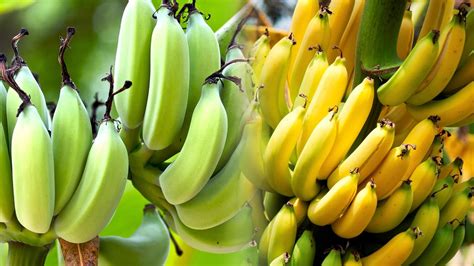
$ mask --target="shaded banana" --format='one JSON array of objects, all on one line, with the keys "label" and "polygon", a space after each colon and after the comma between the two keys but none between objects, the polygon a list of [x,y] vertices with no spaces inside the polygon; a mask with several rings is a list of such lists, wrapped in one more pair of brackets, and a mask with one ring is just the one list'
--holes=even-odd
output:
[{"label": "shaded banana", "polygon": [[410,10],[405,10],[400,29],[397,42],[397,54],[401,59],[405,59],[407,57],[413,46],[414,34],[414,26],[412,18],[412,11]]},{"label": "shaded banana", "polygon": [[437,230],[432,239],[427,247],[419,257],[411,265],[436,265],[441,258],[446,254],[450,247],[453,241],[453,232],[454,230],[452,222],[446,224]]},{"label": "shaded banana", "polygon": [[465,230],[465,225],[462,221],[461,224],[454,230],[453,235],[453,240],[451,245],[446,253],[438,262],[438,264],[448,264],[448,263],[456,254],[460,249],[463,243],[465,236],[466,231]]},{"label": "shaded banana", "polygon": [[7,138],[8,140],[8,128],[6,110],[6,104],[7,92],[3,82],[0,81],[0,123],[2,123],[4,132],[4,134]]},{"label": "shaded banana", "polygon": [[13,190],[11,164],[7,141],[6,131],[4,130],[4,126],[7,126],[0,122],[0,222],[5,223],[9,222],[13,216],[14,210],[14,205]]},{"label": "shaded banana", "polygon": [[295,245],[290,259],[289,264],[293,266],[312,266],[315,258],[316,250],[316,243],[313,234],[310,230],[305,230],[297,240]]},{"label": "shaded banana", "polygon": [[464,63],[458,68],[454,74],[446,87],[443,91],[443,95],[451,95],[455,93],[471,82],[473,81],[474,71],[474,51],[471,51]]},{"label": "shaded banana", "polygon": [[362,262],[359,253],[354,250],[352,251],[346,251],[346,254],[343,259],[343,265],[346,266],[362,266]]},{"label": "shaded banana", "polygon": [[308,207],[308,202],[306,202],[296,197],[295,197],[288,201],[292,204],[294,210],[298,226],[299,226],[305,221]]},{"label": "shaded banana", "polygon": [[[454,193],[453,194],[448,201],[445,206],[441,209],[440,214],[438,229],[441,228],[448,223],[454,220],[461,221],[465,217],[469,210],[471,206],[472,198],[472,190],[470,186],[461,191]],[[455,230],[459,224],[458,223],[452,225]]]},{"label": "shaded banana", "polygon": [[435,185],[432,190],[431,193],[435,193],[434,197],[440,209],[442,209],[445,205],[451,196],[453,191],[453,187],[455,183],[455,179],[454,177],[449,175],[443,178],[438,179],[435,184]]},{"label": "shaded banana", "polygon": [[274,216],[279,212],[281,208],[288,200],[287,198],[280,194],[276,193],[269,192],[265,192],[263,198],[264,214],[268,221],[269,221],[273,220]]}]

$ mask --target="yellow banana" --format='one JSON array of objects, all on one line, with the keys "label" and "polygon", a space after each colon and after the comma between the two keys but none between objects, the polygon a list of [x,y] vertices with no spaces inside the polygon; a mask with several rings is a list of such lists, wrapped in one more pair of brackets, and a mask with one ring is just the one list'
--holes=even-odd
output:
[{"label": "yellow banana", "polygon": [[453,241],[453,232],[454,234],[453,222],[457,222],[455,220],[444,225],[436,231],[433,237],[428,246],[418,258],[411,265],[417,265],[421,266],[426,265],[437,265],[438,261],[447,253]]},{"label": "yellow banana", "polygon": [[362,190],[358,192],[351,204],[348,208],[338,220],[331,225],[332,230],[339,236],[343,238],[353,238],[361,234],[367,226],[371,220],[376,210],[377,204],[377,199],[375,191],[375,183],[369,182]]},{"label": "yellow banana", "polygon": [[439,28],[441,29],[448,24],[451,20],[453,16],[455,9],[455,0],[446,0],[442,11],[442,16],[439,21]]},{"label": "yellow banana", "polygon": [[306,99],[302,97],[296,97],[293,104],[293,109],[298,106],[302,106],[306,103],[308,105],[310,104],[313,97],[318,87],[319,81],[320,83],[321,78],[328,67],[328,64],[326,54],[324,51],[318,51],[314,56],[304,74],[304,76],[299,89],[299,95],[306,95]]},{"label": "yellow banana", "polygon": [[[440,217],[438,227],[439,229],[451,221],[456,220],[461,221],[468,212],[471,206],[472,200],[472,188],[470,187],[461,191],[453,193],[453,194],[448,201],[445,206],[441,209],[440,213]],[[454,230],[459,224],[453,224]]]},{"label": "yellow banana", "polygon": [[250,53],[250,58],[252,59],[250,63],[253,70],[253,81],[256,85],[261,83],[261,74],[264,63],[269,53],[271,48],[270,45],[270,40],[268,34],[266,33],[261,36],[254,44]]},{"label": "yellow banana", "polygon": [[362,266],[362,262],[360,256],[358,252],[354,250],[350,250],[352,251],[346,251],[346,254],[343,259],[343,265],[346,266]]},{"label": "yellow banana", "polygon": [[308,207],[308,203],[296,197],[294,197],[288,202],[292,204],[297,222],[298,226],[302,224],[306,218],[307,211]]},{"label": "yellow banana", "polygon": [[418,39],[417,42],[418,42],[427,35],[434,29],[438,30],[440,29],[440,25],[443,18],[443,7],[445,4],[446,0],[429,0],[429,5],[424,18],[423,24],[418,35]]},{"label": "yellow banana", "polygon": [[284,253],[277,257],[269,263],[269,266],[283,266],[289,263],[291,256],[288,252],[284,252]]},{"label": "yellow banana", "polygon": [[[335,46],[339,47],[341,39],[351,17],[351,14],[354,8],[355,0],[332,0],[329,4],[328,8],[332,13],[329,18],[330,36],[329,44],[331,48]],[[337,51],[331,49],[328,53],[329,62],[333,62],[333,61],[337,56]]]},{"label": "yellow banana", "polygon": [[409,178],[412,182],[411,184],[413,192],[413,202],[411,207],[410,212],[413,211],[428,197],[436,183],[439,171],[439,157],[431,157],[426,160],[417,166]]},{"label": "yellow banana", "polygon": [[316,243],[311,230],[305,230],[298,239],[293,249],[289,264],[292,266],[312,266],[315,258],[316,250]]},{"label": "yellow banana", "polygon": [[355,87],[346,101],[338,117],[338,130],[335,142],[338,145],[334,145],[331,151],[321,167],[319,176],[322,177],[327,178],[345,156],[351,147],[365,123],[370,112],[374,96],[374,82],[372,78],[366,77],[356,88]]},{"label": "yellow banana", "polygon": [[327,225],[335,222],[347,208],[355,197],[357,190],[357,184],[359,176],[357,167],[351,174],[343,178],[337,183],[320,199],[316,199],[311,202],[308,208],[308,217],[312,223],[321,226]]},{"label": "yellow banana", "polygon": [[443,94],[445,94],[449,95],[453,94],[474,80],[474,51],[471,51],[463,65],[462,64],[460,68],[458,68],[454,74],[446,87],[443,92]]},{"label": "yellow banana", "polygon": [[378,123],[376,128],[370,132],[368,136],[364,140],[330,175],[327,181],[327,184],[330,189],[333,186],[342,178],[349,173],[350,170],[359,167],[360,171],[360,178],[359,183],[360,183],[373,172],[382,161],[383,159],[390,150],[394,139],[394,124],[387,120],[383,120]]},{"label": "yellow banana", "polygon": [[377,207],[373,216],[369,223],[365,229],[365,231],[372,233],[379,233],[386,232],[394,228],[402,222],[408,214],[413,201],[413,191],[411,186],[410,181],[404,181],[388,198],[383,201],[378,201]]},{"label": "yellow banana", "polygon": [[273,219],[272,224],[268,245],[267,261],[271,262],[281,254],[287,252],[287,253],[292,252],[296,239],[297,227],[297,223],[296,218],[293,207],[290,203],[286,203],[281,209]]},{"label": "yellow banana", "polygon": [[401,59],[405,59],[407,57],[411,50],[413,46],[414,34],[414,25],[412,19],[412,11],[410,10],[405,10],[400,29],[397,42],[397,54]]},{"label": "yellow banana", "polygon": [[434,64],[435,64],[439,48],[439,31],[433,31],[418,42],[398,69],[388,81],[377,89],[378,98],[382,104],[392,106],[398,105],[404,102],[416,92],[414,88],[418,88],[428,74]]},{"label": "yellow banana", "polygon": [[318,125],[309,139],[305,149],[301,153],[296,163],[291,181],[291,186],[294,193],[300,199],[307,201],[311,200],[320,191],[320,185],[315,181],[320,177],[319,172],[335,141],[337,132],[337,118],[336,114],[337,110],[333,108]]}]

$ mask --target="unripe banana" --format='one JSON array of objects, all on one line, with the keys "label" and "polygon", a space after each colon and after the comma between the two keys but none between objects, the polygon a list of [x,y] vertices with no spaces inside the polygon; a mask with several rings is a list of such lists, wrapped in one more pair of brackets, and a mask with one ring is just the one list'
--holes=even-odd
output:
[{"label": "unripe banana", "polygon": [[296,218],[293,207],[290,203],[284,205],[273,219],[272,222],[272,226],[270,234],[268,248],[267,261],[272,261],[281,254],[287,252],[287,253],[292,252],[296,239],[297,227],[297,223]]},{"label": "unripe banana", "polygon": [[188,98],[190,65],[189,58],[189,50],[186,37],[180,25],[173,15],[169,5],[165,4],[159,8],[156,14],[156,24],[152,34],[150,58],[150,80],[147,103],[144,117],[142,134],[144,143],[151,149],[156,150],[160,150],[165,148],[173,142],[180,132],[184,120]]},{"label": "unripe banana", "polygon": [[264,63],[271,49],[269,36],[267,32],[265,34],[261,35],[259,39],[255,42],[250,53],[250,57],[251,61],[250,64],[253,70],[253,75],[252,77],[254,84],[261,84],[261,74]]},{"label": "unripe banana", "polygon": [[308,201],[315,197],[320,190],[320,186],[316,181],[320,177],[319,172],[335,141],[337,130],[337,110],[333,108],[326,116],[316,127],[309,138],[305,149],[303,149],[296,164],[291,181],[292,190],[297,197],[303,200]]},{"label": "unripe banana", "polygon": [[291,257],[289,253],[287,252],[284,253],[277,257],[273,260],[271,262],[269,265],[270,266],[283,266],[289,263]]},{"label": "unripe banana", "polygon": [[288,200],[287,198],[280,194],[276,193],[269,192],[265,192],[264,195],[263,199],[264,213],[266,217],[269,221],[273,220],[274,216],[279,212],[281,208]]},{"label": "unripe banana", "polygon": [[433,31],[422,39],[419,40],[411,52],[391,78],[377,89],[378,98],[382,104],[392,106],[398,105],[406,101],[409,97],[415,93],[415,88],[419,87],[423,80],[428,74],[435,62],[437,57],[439,46],[438,38],[439,36],[439,31]]},{"label": "unripe banana", "polygon": [[5,86],[4,87],[3,82],[0,81],[0,123],[2,123],[4,131],[4,134],[7,138],[8,140],[8,128],[6,110],[6,104],[7,92]]},{"label": "unripe banana", "polygon": [[131,236],[127,238],[116,236],[110,236],[100,237],[100,244],[99,265],[135,265],[139,266],[160,265],[164,264],[168,255],[170,247],[170,238],[168,229],[166,225],[159,215],[157,211],[153,205],[148,205],[144,208],[143,217],[141,224]]},{"label": "unripe banana", "polygon": [[11,164],[7,141],[6,131],[4,129],[4,124],[0,122],[0,222],[5,223],[9,222],[13,216],[14,210],[13,188],[12,179]]},{"label": "unripe banana", "polygon": [[309,105],[315,93],[322,76],[327,68],[328,68],[328,64],[326,54],[324,51],[318,51],[314,56],[307,68],[304,74],[304,76],[299,89],[299,95],[306,95],[306,98],[300,97],[296,97],[293,104],[293,110],[298,106],[303,106],[304,104]]},{"label": "unripe banana", "polygon": [[[458,179],[455,179],[456,183],[454,183],[453,189],[453,193],[461,192],[462,191],[468,188],[470,188],[474,187],[474,177],[471,177],[471,178],[460,183]],[[459,176],[456,176],[453,178],[457,178]]]},{"label": "unripe banana", "polygon": [[[335,46],[339,46],[341,39],[349,21],[355,4],[355,0],[332,0],[329,4],[328,8],[332,13],[329,18],[330,37],[329,44],[331,48]],[[333,61],[337,56],[337,51],[333,49],[328,52],[329,63]]]},{"label": "unripe banana", "polygon": [[453,241],[453,232],[454,230],[452,222],[446,224],[437,230],[433,237],[428,246],[418,258],[411,265],[436,265],[441,258],[447,253]]},{"label": "unripe banana", "polygon": [[[219,95],[219,91],[221,86],[217,79],[212,81],[208,81],[203,85],[201,97],[193,113],[190,126],[189,132],[182,149],[175,160],[163,173],[159,179],[160,186],[168,202],[175,205],[184,203],[197,195],[209,180],[216,167],[223,150],[225,143],[227,131],[227,116]],[[202,153],[203,149],[208,152]]]},{"label": "unripe banana", "polygon": [[133,81],[134,89],[118,94],[115,101],[115,107],[124,126],[130,129],[134,129],[140,126],[143,120],[146,106],[149,85],[150,71],[150,47],[151,39],[154,23],[152,17],[155,8],[151,0],[129,0],[125,8],[122,16],[120,30],[118,38],[116,55],[114,76],[117,84],[123,84],[126,80]]},{"label": "unripe banana", "polygon": [[59,99],[55,111],[52,123],[52,132],[51,136],[53,148],[54,160],[55,186],[55,200],[54,215],[58,214],[71,198],[80,181],[82,174],[92,142],[92,131],[88,113],[80,97],[77,89],[70,77],[64,61],[64,54],[75,31],[75,28],[68,28],[67,37],[62,41],[60,49],[59,60],[62,70],[62,75],[63,79]]},{"label": "unripe banana", "polygon": [[343,265],[346,266],[362,266],[362,262],[359,254],[355,251],[346,251],[346,254],[343,259]]},{"label": "unripe banana", "polygon": [[274,219],[273,221],[272,219],[264,230],[260,241],[259,243],[258,250],[259,264],[264,265],[268,264],[270,262],[267,262],[269,244],[270,236],[271,231]]},{"label": "unripe banana", "polygon": [[453,240],[451,245],[446,253],[438,262],[438,264],[445,265],[443,264],[448,264],[449,262],[456,254],[460,249],[463,243],[465,236],[466,231],[465,230],[465,225],[466,224],[462,223],[454,230],[453,235]]},{"label": "unripe banana", "polygon": [[375,189],[376,184],[370,181],[362,190],[358,192],[354,199],[348,208],[338,220],[331,225],[332,230],[339,236],[345,238],[353,238],[361,234],[367,226],[375,213],[377,206],[377,199]]},{"label": "unripe banana", "polygon": [[400,29],[397,42],[397,54],[401,59],[405,59],[407,57],[413,46],[414,34],[414,26],[412,18],[412,11],[410,10],[405,10]]},{"label": "unripe banana", "polygon": [[324,260],[322,262],[321,266],[342,266],[341,250],[338,248],[333,248],[326,256]]},{"label": "unripe banana", "polygon": [[394,228],[402,222],[408,214],[413,200],[413,193],[410,181],[404,181],[399,188],[396,189],[388,198],[383,201],[378,202],[377,207],[373,216],[366,228],[365,231],[372,233],[379,233],[386,232]]},{"label": "unripe banana", "polygon": [[440,209],[442,209],[445,205],[451,196],[453,191],[453,187],[455,183],[455,180],[453,176],[447,176],[444,178],[438,179],[435,184],[435,185],[432,190],[431,193],[435,193],[434,197]]},{"label": "unripe banana", "polygon": [[[451,221],[456,220],[461,221],[465,217],[469,210],[471,206],[472,200],[472,190],[470,187],[458,192],[453,194],[448,201],[445,206],[441,209],[440,213],[440,217],[439,221],[438,228],[440,228]],[[458,223],[452,225],[453,229],[457,229]]]},{"label": "unripe banana", "polygon": [[422,163],[417,166],[409,178],[412,182],[411,184],[413,192],[413,200],[410,212],[414,211],[417,207],[421,205],[424,200],[429,196],[437,180],[438,175],[439,171],[439,157],[430,157]]},{"label": "unripe banana", "polygon": [[316,250],[316,243],[313,234],[310,230],[305,230],[298,239],[293,249],[289,264],[292,266],[312,266],[315,258]]},{"label": "unripe banana", "polygon": [[308,208],[308,217],[312,223],[321,226],[330,224],[335,222],[348,207],[356,195],[358,178],[359,178],[358,169],[354,169],[351,174],[343,178],[337,183],[320,199],[316,198],[310,204]]},{"label": "unripe banana", "polygon": [[390,150],[392,146],[395,131],[393,123],[387,120],[383,120],[378,123],[376,128],[370,132],[368,136],[363,141],[332,173],[329,177],[327,183],[328,187],[331,188],[352,169],[359,167],[360,175],[359,183],[366,179],[377,167],[381,163],[383,159]]}]

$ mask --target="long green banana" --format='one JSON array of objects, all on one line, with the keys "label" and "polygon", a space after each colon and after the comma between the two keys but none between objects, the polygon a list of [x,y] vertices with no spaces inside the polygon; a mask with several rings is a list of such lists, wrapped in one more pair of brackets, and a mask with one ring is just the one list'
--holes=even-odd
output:
[{"label": "long green banana", "polygon": [[465,224],[461,224],[454,230],[453,235],[453,239],[452,243],[450,247],[446,253],[441,259],[441,260],[437,263],[442,265],[447,264],[454,257],[461,247],[463,243],[465,236],[466,231],[465,230]]},{"label": "long green banana", "polygon": [[451,222],[447,223],[437,230],[433,237],[428,246],[412,265],[436,265],[443,257],[448,251],[453,241],[453,230],[454,232],[453,226]]},{"label": "long green banana", "polygon": [[10,157],[8,147],[7,140],[7,136],[5,135],[4,124],[0,122],[0,222],[7,223],[13,216],[14,210],[13,189]]},{"label": "long green banana", "polygon": [[326,256],[324,260],[322,262],[321,266],[342,266],[341,250],[337,248],[333,248]]},{"label": "long green banana", "polygon": [[292,266],[312,266],[315,258],[316,250],[316,243],[313,234],[310,230],[305,230],[302,234],[298,239],[293,249],[289,264]]}]

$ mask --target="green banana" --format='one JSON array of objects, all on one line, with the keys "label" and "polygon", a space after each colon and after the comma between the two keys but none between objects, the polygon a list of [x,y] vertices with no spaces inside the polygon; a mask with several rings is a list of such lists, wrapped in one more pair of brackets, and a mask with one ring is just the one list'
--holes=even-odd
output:
[{"label": "green banana", "polygon": [[267,226],[268,226],[269,222],[265,216],[264,214],[263,199],[263,194],[264,192],[260,190],[257,190],[254,196],[248,203],[249,205],[252,209],[252,218],[255,228],[255,240],[259,243],[260,243],[263,233],[263,232]]},{"label": "green banana", "polygon": [[436,265],[444,256],[448,251],[453,241],[453,230],[454,232],[453,224],[450,222],[445,224],[440,228],[438,228],[432,239],[427,247],[419,257],[411,265]]},{"label": "green banana", "polygon": [[67,33],[67,37],[63,39],[60,47],[59,60],[62,70],[62,87],[52,123],[52,132],[51,136],[53,148],[54,160],[55,186],[55,197],[54,214],[57,215],[70,199],[80,181],[89,150],[92,144],[92,131],[88,113],[78,93],[78,90],[69,75],[64,59],[64,54],[75,31],[75,28],[68,28]]},{"label": "green banana", "polygon": [[439,157],[430,157],[418,165],[413,172],[409,178],[412,182],[411,184],[413,192],[413,200],[410,212],[414,210],[423,203],[423,202],[430,194],[437,180],[439,172]]},{"label": "green banana", "polygon": [[142,124],[146,106],[148,93],[150,74],[150,49],[151,37],[154,25],[152,17],[155,8],[151,0],[129,0],[123,12],[118,38],[115,62],[115,68],[114,75],[117,84],[123,84],[126,80],[130,80],[134,85],[133,89],[117,95],[114,105],[120,117],[122,124],[129,129],[134,129],[138,127]]},{"label": "green banana", "polygon": [[342,266],[341,250],[337,248],[333,248],[326,256],[324,260],[322,262],[321,266]]},{"label": "green banana", "polygon": [[142,223],[132,235],[127,238],[116,236],[108,236],[100,237],[99,265],[135,265],[139,266],[160,265],[164,265],[170,249],[170,238],[168,228],[153,205],[148,205],[144,207]]},{"label": "green banana", "polygon": [[440,209],[442,209],[448,201],[450,198],[453,192],[453,187],[455,183],[455,180],[453,176],[449,175],[445,177],[437,180],[435,185],[433,188],[431,193],[435,193],[434,197]]},{"label": "green banana", "polygon": [[314,261],[316,252],[316,243],[313,234],[310,230],[305,230],[302,234],[297,240],[292,253],[289,264],[292,266],[312,266]]},{"label": "green banana", "polygon": [[267,261],[272,261],[276,258],[281,254],[286,252],[288,253],[292,252],[296,239],[297,227],[297,223],[296,218],[293,207],[290,203],[286,203],[280,210],[272,220],[272,226],[268,242],[268,248]]},{"label": "green banana", "polygon": [[291,258],[290,254],[287,252],[285,252],[273,260],[269,265],[270,266],[283,266],[289,263],[289,262]]},{"label": "green banana", "polygon": [[362,266],[362,262],[360,256],[358,252],[354,250],[350,250],[352,251],[346,251],[346,254],[343,259],[343,265],[346,266]]},{"label": "green banana", "polygon": [[170,145],[178,136],[183,125],[188,100],[189,74],[190,70],[189,55],[189,50],[185,34],[173,14],[172,8],[167,1],[163,1],[163,5],[159,9],[156,14],[156,18],[157,22],[153,31],[151,42],[150,63],[150,82],[148,96],[144,118],[142,136],[145,143],[150,149],[157,150],[163,149]]},{"label": "green banana", "polygon": [[0,79],[0,123],[2,123],[4,128],[4,133],[7,137],[8,139],[8,130],[7,125],[8,127],[7,121],[6,108],[6,104],[7,92],[5,87],[2,81]]},{"label": "green banana", "polygon": [[114,95],[130,87],[132,82],[126,81],[122,88],[113,93],[113,78],[112,73],[102,80],[107,80],[110,84],[109,97],[106,103],[107,108],[95,139],[89,152],[83,173],[79,184],[72,197],[66,205],[57,216],[54,222],[54,230],[60,238],[72,243],[81,243],[86,242],[94,238],[110,221],[124,191],[127,179],[129,165],[128,156],[128,152],[117,131],[116,125],[110,115],[112,103]]},{"label": "green banana", "polygon": [[10,157],[8,147],[7,140],[7,136],[5,135],[4,124],[0,121],[0,222],[7,223],[13,217],[14,209],[13,190],[12,177]]},{"label": "green banana", "polygon": [[269,263],[267,260],[268,254],[269,243],[271,230],[272,230],[273,222],[273,218],[268,224],[264,230],[261,237],[258,247],[259,264],[261,265],[265,265]]},{"label": "green banana", "polygon": [[265,192],[263,198],[264,214],[269,221],[271,221],[280,210],[283,205],[287,202],[288,202],[288,198],[280,194],[276,193],[269,192]]},{"label": "green banana", "polygon": [[271,48],[270,43],[269,35],[268,31],[264,33],[266,34],[261,35],[257,41],[254,44],[250,53],[249,57],[251,60],[250,64],[253,70],[252,80],[256,84],[260,84],[260,77],[264,62]]},{"label": "green banana", "polygon": [[[443,227],[447,223],[451,221],[456,220],[461,221],[466,215],[470,209],[472,201],[473,192],[471,186],[461,191],[454,193],[453,194],[448,201],[445,206],[441,209],[440,213],[440,217],[438,227],[439,228]],[[456,229],[457,225],[453,225],[453,229]]]},{"label": "green banana", "polygon": [[454,230],[453,235],[453,240],[451,245],[445,255],[439,260],[437,265],[439,264],[443,265],[448,263],[455,255],[460,249],[463,243],[465,236],[466,231],[465,230],[465,225],[466,224],[462,223]]}]

